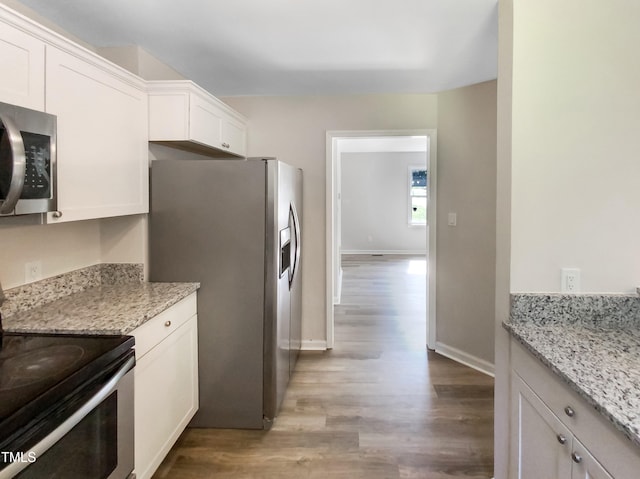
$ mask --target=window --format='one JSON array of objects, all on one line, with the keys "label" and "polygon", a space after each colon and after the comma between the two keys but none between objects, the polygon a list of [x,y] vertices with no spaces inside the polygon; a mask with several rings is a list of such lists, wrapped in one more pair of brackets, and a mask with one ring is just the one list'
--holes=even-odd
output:
[{"label": "window", "polygon": [[423,167],[409,167],[409,225],[427,225],[427,170]]}]

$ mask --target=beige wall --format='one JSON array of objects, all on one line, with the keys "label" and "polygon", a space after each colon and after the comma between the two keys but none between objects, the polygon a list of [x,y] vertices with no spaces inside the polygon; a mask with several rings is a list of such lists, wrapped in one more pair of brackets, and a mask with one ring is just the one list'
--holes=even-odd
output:
[{"label": "beige wall", "polygon": [[640,44],[640,3],[627,0],[598,1],[568,0],[562,2],[562,9],[554,0],[515,1],[514,13],[512,125],[512,193],[511,291],[559,292],[561,267],[581,268],[583,292],[633,292],[640,283],[640,225],[639,216],[640,194],[640,71],[636,46]]},{"label": "beige wall", "polygon": [[[439,347],[452,348],[492,365],[494,356],[495,274],[496,176],[496,81],[491,81],[438,94],[438,185],[437,210],[438,220],[437,243],[437,292],[436,296],[437,320],[437,340]],[[457,213],[457,226],[448,226],[447,219],[450,212]]]},{"label": "beige wall", "polygon": [[494,440],[494,478],[507,479],[509,448],[509,413],[510,409],[509,388],[510,376],[509,353],[509,336],[502,326],[502,322],[509,317],[510,295],[511,197],[511,157],[512,89],[513,49],[513,0],[501,0],[499,10],[499,56],[497,116],[496,235],[496,290],[495,303],[496,307],[495,322],[495,347]]},{"label": "beige wall", "polygon": [[363,95],[356,96],[258,97],[239,97],[222,99],[249,119],[248,151],[250,156],[262,155],[275,157],[304,169],[304,200],[303,238],[305,245],[303,256],[303,339],[326,340],[325,309],[325,262],[325,179],[326,167],[325,146],[327,130],[394,130],[435,128],[437,121],[437,95]]},{"label": "beige wall", "polygon": [[341,252],[346,253],[394,253],[425,254],[427,245],[427,225],[409,225],[409,167],[427,168],[427,152],[379,152],[342,152],[340,162],[341,177],[340,181],[341,201]]},{"label": "beige wall", "polygon": [[3,288],[8,289],[25,283],[25,262],[41,261],[43,277],[48,277],[101,262],[100,221],[82,221],[66,224],[22,226],[0,226],[0,278]]},{"label": "beige wall", "polygon": [[146,80],[185,80],[186,78],[169,66],[160,61],[139,46],[133,45],[118,47],[105,47],[96,49],[98,53],[109,60]]}]

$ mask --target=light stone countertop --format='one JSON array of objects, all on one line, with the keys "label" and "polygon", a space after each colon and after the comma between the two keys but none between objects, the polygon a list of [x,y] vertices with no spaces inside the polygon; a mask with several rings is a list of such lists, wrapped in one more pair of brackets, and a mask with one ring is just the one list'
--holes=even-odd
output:
[{"label": "light stone countertop", "polygon": [[3,325],[6,332],[29,333],[106,334],[129,334],[132,330],[194,292],[199,288],[199,283],[159,283],[140,282],[112,285],[101,285],[77,292],[35,308],[11,314],[3,319]]},{"label": "light stone countertop", "polygon": [[618,329],[609,325],[599,327],[581,322],[568,323],[547,321],[515,321],[511,320],[502,324],[509,333],[544,364],[563,380],[636,445],[640,447],[640,329],[626,324]]}]

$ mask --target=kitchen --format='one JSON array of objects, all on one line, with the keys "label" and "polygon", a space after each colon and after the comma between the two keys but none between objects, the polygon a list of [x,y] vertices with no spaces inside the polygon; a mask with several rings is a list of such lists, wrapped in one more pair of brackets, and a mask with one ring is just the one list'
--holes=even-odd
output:
[{"label": "kitchen", "polygon": [[[507,359],[504,354],[507,335],[500,323],[508,317],[508,291],[558,291],[559,268],[578,266],[583,269],[583,291],[631,292],[638,285],[637,222],[631,221],[640,192],[637,187],[638,162],[633,159],[633,151],[637,151],[637,113],[628,110],[638,102],[638,94],[630,85],[638,84],[636,70],[624,67],[635,64],[634,58],[625,58],[626,44],[636,43],[630,29],[618,28],[628,36],[595,46],[590,31],[605,29],[599,40],[616,24],[627,25],[638,17],[628,13],[626,2],[601,8],[590,5],[595,13],[581,29],[575,19],[580,18],[579,11],[568,9],[561,16],[549,2],[539,2],[536,12],[515,10],[514,44],[522,48],[511,51],[508,34],[500,37],[501,79],[513,78],[513,86],[505,81],[498,82],[498,206],[496,335],[497,349],[496,369],[498,396],[497,411],[507,411],[505,383]],[[24,283],[24,263],[43,258],[43,278],[98,263],[121,262],[139,262],[145,256],[145,220],[134,216],[45,226],[3,227],[2,284],[7,289]],[[335,112],[343,111],[353,119],[349,124],[330,127],[365,129],[439,127],[440,105],[437,95],[404,95],[393,97],[368,96],[336,99],[326,107],[319,104],[332,99],[280,102],[273,98],[255,99],[239,98],[228,102],[250,118],[263,118],[257,125],[265,131],[265,137],[274,133],[278,125],[269,126],[269,113],[285,107],[286,113],[298,115],[312,107],[326,118],[338,116]],[[567,76],[566,84],[557,80],[557,64],[547,63],[547,55],[566,40],[560,34],[541,44],[536,34],[541,24],[540,18],[554,17],[558,24],[554,32],[564,32],[564,25],[573,25],[574,42],[566,46],[570,53],[576,52],[575,76]],[[507,463],[500,451],[507,451],[508,427],[503,416],[497,414],[497,456],[496,477],[507,477],[501,465]],[[315,318],[307,323],[305,338],[323,340],[323,305],[320,297],[309,304]],[[609,48],[619,53],[603,59],[607,72],[617,72],[609,78],[603,78],[602,70],[585,59],[581,52],[589,45],[589,51],[601,52]],[[563,133],[574,129],[564,124],[554,128],[547,120],[551,117],[591,131],[587,141],[577,142]],[[602,222],[594,232],[564,221],[574,217],[578,220],[595,215]],[[523,154],[540,146],[540,138],[553,147],[553,154],[546,150],[533,161]],[[553,224],[537,224],[544,218],[526,201],[535,195],[537,208],[544,205],[545,217],[557,219]],[[301,146],[293,145],[277,151],[273,145],[264,152],[293,157]],[[307,206],[322,196],[321,187],[308,182]],[[366,108],[370,112],[386,110],[388,119],[374,119],[372,114],[359,116],[352,112]],[[540,104],[539,116],[532,120],[519,110],[533,104]],[[576,199],[570,210],[561,213],[557,207],[570,192]],[[325,167],[302,166],[321,184]],[[316,150],[325,148],[321,140],[302,135],[300,144],[313,144]],[[322,238],[321,220],[309,224],[313,238]],[[311,277],[304,287],[312,290],[322,288],[322,278]],[[549,244],[540,252],[539,245],[523,244],[526,238],[547,240]],[[491,329],[494,319],[491,315],[489,322],[468,325],[481,331]],[[530,284],[524,281],[528,271],[536,271],[540,283]],[[538,41],[523,44],[516,42],[527,33]],[[528,59],[525,65],[515,62],[511,70],[510,56]],[[271,140],[263,138],[256,148],[278,142],[277,136]],[[610,106],[595,104],[605,91]],[[501,32],[510,30],[509,16],[505,14]],[[555,258],[552,265],[537,260],[541,256]],[[531,184],[535,177],[542,186],[533,193]],[[579,172],[582,184],[566,179]],[[512,2],[500,2],[502,16]],[[558,102],[557,98],[568,98],[574,102],[568,105]],[[545,167],[517,170],[529,164]],[[581,150],[588,145],[598,156]],[[589,111],[583,103],[586,98],[592,100]],[[606,23],[597,22],[598,14],[608,19]],[[474,355],[484,358],[485,350],[477,350]],[[547,200],[534,194],[544,190]],[[517,176],[511,181],[511,164]],[[313,269],[323,270],[322,260]],[[605,153],[613,151],[620,153],[614,157]],[[442,146],[441,159],[448,153]],[[612,252],[603,259],[602,251]],[[570,7],[577,8],[578,2],[571,2]],[[539,89],[535,81],[548,88]],[[568,172],[557,166],[566,164]],[[520,1],[513,6],[525,8]],[[568,246],[560,252],[559,244]],[[475,91],[466,91],[466,98]]]}]

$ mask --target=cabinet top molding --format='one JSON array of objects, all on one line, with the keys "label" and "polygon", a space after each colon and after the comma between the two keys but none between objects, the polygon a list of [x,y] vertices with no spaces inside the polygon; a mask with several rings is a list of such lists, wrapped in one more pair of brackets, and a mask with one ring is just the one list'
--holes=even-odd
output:
[{"label": "cabinet top molding", "polygon": [[0,22],[9,25],[22,31],[42,41],[46,44],[50,45],[93,64],[95,66],[109,72],[110,74],[115,75],[135,88],[142,90],[146,90],[146,84],[145,80],[122,67],[106,59],[95,52],[50,29],[18,12],[5,5],[0,3]]},{"label": "cabinet top molding", "polygon": [[159,95],[194,94],[205,100],[213,103],[217,106],[243,123],[247,123],[247,118],[233,109],[228,105],[220,100],[212,94],[191,80],[154,80],[152,81],[147,81],[147,90],[150,95]]}]

